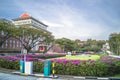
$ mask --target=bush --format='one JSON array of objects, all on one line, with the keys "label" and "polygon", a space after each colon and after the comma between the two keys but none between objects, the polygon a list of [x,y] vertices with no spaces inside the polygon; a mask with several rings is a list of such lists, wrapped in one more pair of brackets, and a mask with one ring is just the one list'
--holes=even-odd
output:
[{"label": "bush", "polygon": [[22,51],[18,50],[0,50],[0,53],[20,53]]},{"label": "bush", "polygon": [[[26,57],[29,58],[33,58],[46,59],[53,58],[62,57],[66,55],[64,54],[27,54]],[[24,57],[24,55],[17,55],[18,58]]]},{"label": "bush", "polygon": [[0,67],[2,67],[8,69],[12,69],[19,70],[19,65],[20,67],[19,62],[20,61],[12,61],[5,59],[0,59]]},{"label": "bush", "polygon": [[44,65],[43,62],[34,62],[33,65],[34,68],[33,69],[34,72],[38,72],[43,73],[44,69]]},{"label": "bush", "polygon": [[[98,61],[89,60],[87,61],[74,60],[58,59],[52,60],[50,61],[55,63],[55,69],[56,73],[55,71],[56,74],[67,75],[71,75],[86,76],[112,76],[116,74],[120,74],[120,59],[114,59],[109,57],[105,57],[100,60]],[[6,68],[9,69],[14,69],[19,70],[19,61],[17,60],[14,61],[6,59],[0,59],[0,67]],[[33,65],[34,69],[33,67],[34,72],[38,72],[43,73],[44,71],[44,62],[42,61],[34,61]]]}]

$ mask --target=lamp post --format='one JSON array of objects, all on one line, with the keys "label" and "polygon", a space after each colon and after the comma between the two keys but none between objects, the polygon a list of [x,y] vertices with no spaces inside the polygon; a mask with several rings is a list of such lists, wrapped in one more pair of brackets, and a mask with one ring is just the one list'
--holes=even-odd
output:
[{"label": "lamp post", "polygon": [[25,66],[24,67],[25,64],[25,58],[23,62],[22,57],[23,52],[24,53],[23,49],[24,49],[23,43],[24,37],[24,30],[22,30],[22,43],[21,54],[20,67],[20,72],[23,73],[24,73],[25,69],[24,70]]}]

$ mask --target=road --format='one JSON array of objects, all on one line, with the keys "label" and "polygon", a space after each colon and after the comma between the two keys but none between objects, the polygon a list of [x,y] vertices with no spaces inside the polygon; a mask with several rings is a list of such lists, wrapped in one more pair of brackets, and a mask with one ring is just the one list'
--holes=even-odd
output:
[{"label": "road", "polygon": [[44,78],[40,78],[28,76],[23,76],[12,74],[0,73],[0,80],[84,80],[82,79],[72,79],[74,78],[70,79],[71,78],[58,79]]},{"label": "road", "polygon": [[[40,78],[29,76],[22,76],[13,74],[3,73],[0,72],[0,80],[98,80],[96,79],[87,79],[73,78],[67,78],[63,77],[65,78],[62,77],[57,78],[59,79],[46,78]],[[120,78],[118,79],[109,79],[112,80],[120,80]],[[107,79],[97,79],[100,80],[109,80]]]},{"label": "road", "polygon": [[32,77],[28,76],[30,77],[26,76],[28,77],[16,75],[10,74],[0,73],[0,80],[37,80],[37,78],[36,77]]}]

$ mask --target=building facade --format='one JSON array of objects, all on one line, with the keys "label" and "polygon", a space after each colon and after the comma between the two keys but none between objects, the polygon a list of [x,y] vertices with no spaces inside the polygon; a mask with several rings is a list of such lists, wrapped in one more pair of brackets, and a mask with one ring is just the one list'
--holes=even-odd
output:
[{"label": "building facade", "polygon": [[[26,13],[22,14],[19,18],[11,19],[13,20],[9,22],[13,24],[17,27],[21,27],[20,26],[28,28],[34,28],[39,29],[46,32],[51,34],[52,33],[48,31],[47,28],[48,26],[40,21],[38,20]],[[9,38],[9,39],[5,41],[5,42],[0,49],[1,50],[21,50],[22,46],[22,43],[18,40],[14,38]],[[44,51],[46,47],[46,45],[45,45],[41,44],[43,45],[38,45],[33,48],[32,50],[37,51],[37,50]],[[4,32],[0,34],[0,39],[1,41],[3,37],[4,39]],[[9,20],[4,19],[4,20],[9,21]]]},{"label": "building facade", "polygon": [[[20,50],[22,46],[20,45],[22,45],[21,42],[14,38],[11,38],[7,39],[0,48],[0,50],[13,51],[11,50],[18,51]],[[6,33],[2,31],[0,33],[0,41],[6,40],[4,39],[6,37]],[[9,23],[9,24],[13,25],[15,24],[11,23],[13,22],[6,19],[0,19],[0,21],[3,21]]]}]

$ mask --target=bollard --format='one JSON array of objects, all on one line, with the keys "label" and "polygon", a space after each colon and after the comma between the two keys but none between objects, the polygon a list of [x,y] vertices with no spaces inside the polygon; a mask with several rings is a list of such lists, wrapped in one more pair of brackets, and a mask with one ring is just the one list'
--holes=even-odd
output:
[{"label": "bollard", "polygon": [[20,60],[20,72],[23,73],[24,73],[24,61],[22,60]]},{"label": "bollard", "polygon": [[53,61],[52,66],[52,73],[54,79],[55,76],[55,63]]},{"label": "bollard", "polygon": [[50,74],[51,70],[51,64],[50,60],[45,60],[44,63],[44,75],[45,77],[49,77],[49,76],[51,73]]}]

